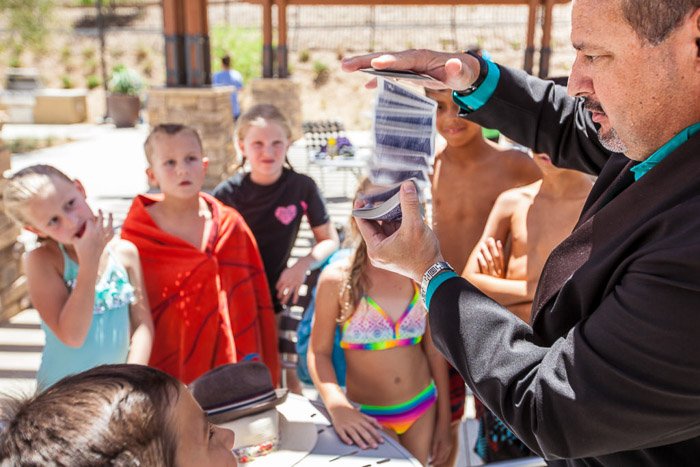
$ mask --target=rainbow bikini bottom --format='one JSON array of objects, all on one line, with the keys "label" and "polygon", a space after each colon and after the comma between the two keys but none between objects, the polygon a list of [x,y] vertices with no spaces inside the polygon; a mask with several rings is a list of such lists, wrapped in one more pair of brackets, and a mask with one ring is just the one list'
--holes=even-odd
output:
[{"label": "rainbow bikini bottom", "polygon": [[435,384],[432,380],[429,385],[417,395],[408,401],[398,404],[388,406],[366,405],[360,404],[360,412],[373,417],[384,427],[395,431],[398,435],[402,435],[434,404],[437,399],[437,392]]}]

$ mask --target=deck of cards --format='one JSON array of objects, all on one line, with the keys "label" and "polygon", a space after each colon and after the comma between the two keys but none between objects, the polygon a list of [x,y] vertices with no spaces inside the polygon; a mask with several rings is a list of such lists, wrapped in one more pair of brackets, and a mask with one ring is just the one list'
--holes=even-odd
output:
[{"label": "deck of cards", "polygon": [[411,179],[416,183],[419,194],[429,183],[429,175],[435,148],[436,126],[436,111],[437,105],[435,101],[393,81],[377,78],[378,91],[374,109],[373,124],[374,153],[370,165],[370,178],[373,184],[387,186],[386,196],[376,195],[374,200],[363,208],[353,210],[354,216],[372,220],[393,221],[400,220],[401,212],[398,203],[398,187],[402,181]]}]

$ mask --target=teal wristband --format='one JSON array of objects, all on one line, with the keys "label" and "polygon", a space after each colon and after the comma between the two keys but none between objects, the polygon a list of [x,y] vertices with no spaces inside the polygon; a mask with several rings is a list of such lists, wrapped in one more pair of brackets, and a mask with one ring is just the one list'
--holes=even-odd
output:
[{"label": "teal wristband", "polygon": [[454,271],[450,270],[445,270],[430,280],[427,287],[425,295],[424,300],[426,311],[428,311],[432,297],[439,286],[446,281],[450,279],[455,277],[459,277]]},{"label": "teal wristband", "polygon": [[454,90],[452,94],[454,102],[462,109],[470,113],[479,109],[491,98],[495,91],[500,79],[500,70],[498,66],[489,60],[485,60],[488,67],[488,71],[483,83],[472,93],[464,96],[459,94]]}]

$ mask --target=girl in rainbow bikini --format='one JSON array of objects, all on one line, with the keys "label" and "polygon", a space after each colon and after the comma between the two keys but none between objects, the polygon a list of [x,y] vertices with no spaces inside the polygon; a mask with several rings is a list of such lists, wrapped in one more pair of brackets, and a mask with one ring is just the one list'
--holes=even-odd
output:
[{"label": "girl in rainbow bikini", "polygon": [[[343,441],[365,449],[383,442],[382,431],[398,441],[422,464],[443,462],[450,451],[450,415],[447,365],[432,343],[425,310],[415,283],[404,277],[372,266],[367,257],[365,244],[351,219],[356,246],[354,254],[345,262],[334,263],[323,270],[317,286],[316,309],[308,353],[308,365],[312,378],[331,417],[334,428]],[[342,332],[341,346],[345,351],[347,366],[347,395],[338,384],[332,361],[334,333],[339,324]],[[376,189],[366,180],[361,183],[358,194],[369,194]]]}]

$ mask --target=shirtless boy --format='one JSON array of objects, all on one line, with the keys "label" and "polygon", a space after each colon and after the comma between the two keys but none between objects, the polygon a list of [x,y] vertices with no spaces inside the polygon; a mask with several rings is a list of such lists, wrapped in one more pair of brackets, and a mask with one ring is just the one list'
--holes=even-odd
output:
[{"label": "shirtless boy", "polygon": [[555,168],[546,154],[534,154],[534,159],[544,174],[542,180],[523,187],[509,190],[499,196],[489,217],[479,243],[470,256],[463,275],[473,284],[526,322],[530,321],[531,305],[540,274],[551,251],[570,234],[577,221],[592,186],[591,177],[578,171]]},{"label": "shirtless boy", "polygon": [[[446,147],[436,156],[432,181],[433,228],[439,240],[443,257],[458,271],[462,271],[471,252],[477,244],[496,199],[502,192],[512,188],[532,183],[541,177],[540,170],[530,157],[520,151],[505,148],[484,138],[480,126],[458,116],[459,108],[452,100],[451,90],[426,90],[426,95],[438,102],[436,124],[438,133],[446,140]],[[442,465],[449,466],[454,464],[457,448],[458,427],[463,413],[466,388],[459,374],[450,367],[450,394],[452,410],[452,421],[453,451],[448,462]]]}]

